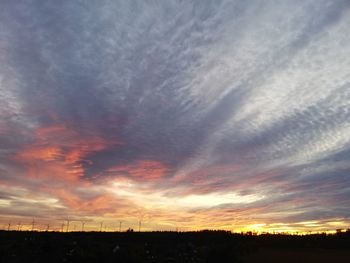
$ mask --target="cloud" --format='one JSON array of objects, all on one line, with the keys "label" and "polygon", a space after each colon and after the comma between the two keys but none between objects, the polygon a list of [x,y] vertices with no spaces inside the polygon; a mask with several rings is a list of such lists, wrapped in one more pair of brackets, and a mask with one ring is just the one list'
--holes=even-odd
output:
[{"label": "cloud", "polygon": [[112,167],[107,170],[107,173],[112,176],[125,175],[132,178],[136,180],[156,180],[166,175],[167,171],[167,167],[163,166],[161,163],[153,161],[144,160],[142,161],[137,161],[136,163],[123,166],[120,166]]},{"label": "cloud", "polygon": [[[77,1],[48,2],[39,5],[29,2],[15,3],[4,0],[0,5],[0,178],[3,185],[20,188],[32,193],[27,202],[17,200],[13,209],[4,201],[7,217],[18,212],[28,215],[38,207],[50,210],[50,204],[33,203],[37,193],[56,200],[63,207],[59,212],[74,216],[116,217],[120,207],[119,217],[132,218],[132,212],[157,216],[163,224],[181,218],[196,217],[190,222],[204,227],[209,217],[221,218],[215,226],[227,227],[230,220],[243,223],[253,213],[266,221],[255,224],[289,223],[290,217],[302,221],[326,219],[347,218],[349,155],[349,113],[350,89],[348,69],[350,65],[349,1],[323,1],[264,1],[169,2]],[[167,210],[174,197],[179,198],[177,209]],[[235,202],[236,198],[254,200],[248,204]],[[188,199],[199,206],[187,208]],[[148,195],[158,199],[157,207]],[[233,217],[230,210],[241,211]],[[203,200],[209,204],[202,208]]]}]

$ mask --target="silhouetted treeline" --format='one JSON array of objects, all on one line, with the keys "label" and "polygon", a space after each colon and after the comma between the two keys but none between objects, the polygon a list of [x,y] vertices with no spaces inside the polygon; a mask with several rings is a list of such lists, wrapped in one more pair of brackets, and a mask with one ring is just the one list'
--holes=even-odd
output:
[{"label": "silhouetted treeline", "polygon": [[[341,260],[347,255],[345,251],[350,251],[350,231],[331,235],[321,234],[299,236],[293,235],[273,234],[257,235],[234,234],[224,231],[176,232],[124,232],[120,233],[102,232],[74,232],[68,233],[48,232],[0,231],[0,263],[14,262],[21,262],[107,262],[217,262],[255,262],[254,255],[263,255],[273,257],[273,253],[281,255],[297,253],[306,254],[310,257],[314,254],[320,253],[335,259],[340,256]],[[287,258],[284,262],[289,262]]]}]

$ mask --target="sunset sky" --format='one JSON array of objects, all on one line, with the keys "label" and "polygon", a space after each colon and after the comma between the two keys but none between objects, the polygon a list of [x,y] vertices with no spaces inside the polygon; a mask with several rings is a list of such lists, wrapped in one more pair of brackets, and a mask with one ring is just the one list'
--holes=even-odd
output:
[{"label": "sunset sky", "polygon": [[1,0],[0,5],[0,229],[15,228],[20,223],[29,229],[34,218],[37,229],[45,229],[49,223],[52,230],[59,230],[64,220],[71,220],[71,230],[81,228],[81,221],[86,222],[85,230],[99,230],[101,221],[108,231],[118,229],[121,220],[123,230],[129,227],[137,229],[140,220],[143,230],[189,230],[210,229],[272,231],[319,231],[350,227],[350,0],[228,1],[107,1],[101,0],[61,1]]}]

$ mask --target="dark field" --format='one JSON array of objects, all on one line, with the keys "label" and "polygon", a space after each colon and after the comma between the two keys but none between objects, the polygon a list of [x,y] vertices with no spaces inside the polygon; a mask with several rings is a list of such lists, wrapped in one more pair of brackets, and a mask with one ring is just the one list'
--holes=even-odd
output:
[{"label": "dark field", "polygon": [[258,236],[250,235],[231,234],[230,232],[216,231],[188,232],[184,233],[169,232],[129,233],[85,232],[60,233],[54,232],[30,232],[0,231],[0,263],[39,262],[123,262],[127,263],[136,262],[229,262],[318,262],[350,262],[350,231],[333,235],[313,235],[301,236],[279,235],[262,235]]}]

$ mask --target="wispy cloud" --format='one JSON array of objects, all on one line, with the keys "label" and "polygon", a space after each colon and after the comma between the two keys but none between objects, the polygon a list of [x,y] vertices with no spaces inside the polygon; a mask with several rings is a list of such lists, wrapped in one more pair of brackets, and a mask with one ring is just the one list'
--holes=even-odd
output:
[{"label": "wispy cloud", "polygon": [[[191,218],[186,228],[208,227],[243,228],[243,223],[273,228],[298,227],[298,222],[317,221],[314,225],[332,226],[329,222],[349,222],[349,195],[350,121],[350,59],[349,1],[323,1],[217,1],[213,2],[179,1],[170,2],[156,1],[74,1],[49,1],[43,4],[3,1],[0,5],[0,165],[0,211],[3,216],[43,217],[48,214],[61,218],[65,216],[95,220],[122,218],[129,221],[136,217],[152,218],[152,222],[177,225],[183,220]],[[149,229],[158,227],[154,223]]]}]

